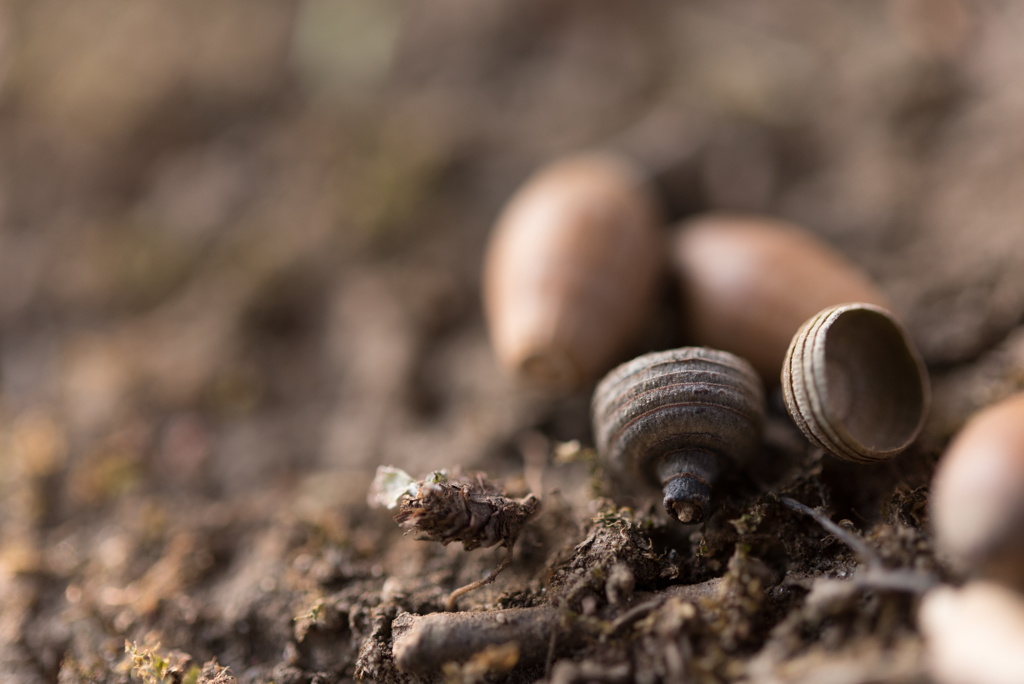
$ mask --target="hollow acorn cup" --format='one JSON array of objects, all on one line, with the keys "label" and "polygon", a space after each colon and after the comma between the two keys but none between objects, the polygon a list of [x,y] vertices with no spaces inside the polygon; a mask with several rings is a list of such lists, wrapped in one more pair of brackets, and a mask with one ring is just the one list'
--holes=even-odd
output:
[{"label": "hollow acorn cup", "polygon": [[930,499],[930,511],[938,548],[945,552],[962,570],[1021,589],[1024,588],[1024,393],[1018,393],[975,414],[953,440],[940,461],[933,480]]},{"label": "hollow acorn cup", "polygon": [[496,224],[486,255],[483,276],[484,303],[491,341],[500,364],[511,374],[534,384],[562,391],[575,389],[592,381],[610,368],[641,330],[652,305],[664,260],[656,201],[643,184],[639,172],[618,156],[590,153],[562,159],[539,171],[512,197]]},{"label": "hollow acorn cup", "polygon": [[902,325],[885,309],[870,304],[854,303],[827,308],[809,319],[793,338],[786,355],[782,373],[782,387],[788,412],[805,436],[813,443],[837,457],[851,461],[869,463],[887,459],[906,449],[918,436],[923,426],[930,400],[929,380],[924,364]]},{"label": "hollow acorn cup", "polygon": [[866,302],[888,307],[884,296],[863,271],[807,231],[793,224],[764,217],[723,214],[708,214],[683,223],[675,233],[671,250],[673,267],[680,284],[689,338],[694,343],[729,351],[750,361],[770,389],[778,382],[785,353],[794,334],[809,317],[826,307],[847,302]]},{"label": "hollow acorn cup", "polygon": [[766,408],[762,383],[750,363],[730,353],[706,348],[689,347],[643,355],[611,371],[597,386],[592,403],[592,418],[597,449],[609,472],[663,489],[666,513],[684,523],[699,522],[709,516],[713,485],[726,468],[741,464],[757,452]]}]

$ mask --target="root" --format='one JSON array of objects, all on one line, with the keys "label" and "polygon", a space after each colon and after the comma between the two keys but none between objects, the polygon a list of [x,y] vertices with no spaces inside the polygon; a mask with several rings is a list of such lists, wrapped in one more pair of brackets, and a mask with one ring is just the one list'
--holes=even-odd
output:
[{"label": "root", "polygon": [[459,597],[483,586],[493,582],[500,573],[510,564],[513,555],[514,545],[509,545],[507,554],[499,563],[497,567],[493,570],[484,578],[471,583],[455,590],[450,594],[446,602],[446,610],[450,612],[455,610],[456,602]]},{"label": "root", "polygon": [[893,569],[885,568],[876,552],[863,539],[839,526],[818,509],[813,509],[793,499],[786,497],[780,497],[781,502],[789,508],[810,516],[822,527],[848,546],[860,556],[865,565],[864,572],[858,571],[852,580],[853,586],[864,589],[871,589],[901,593],[922,594],[938,584],[938,578],[933,574],[904,569]]}]

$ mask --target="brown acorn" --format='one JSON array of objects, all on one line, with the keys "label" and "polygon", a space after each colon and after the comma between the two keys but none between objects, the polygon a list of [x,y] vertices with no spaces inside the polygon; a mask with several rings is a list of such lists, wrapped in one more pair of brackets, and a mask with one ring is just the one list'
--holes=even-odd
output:
[{"label": "brown acorn", "polygon": [[907,332],[889,311],[870,304],[855,303],[829,307],[810,318],[793,338],[786,355],[781,379],[784,398],[790,416],[810,441],[837,457],[854,462],[870,463],[888,459],[908,448],[922,430],[930,401],[930,387],[927,371]]},{"label": "brown acorn", "polygon": [[938,546],[964,571],[1024,589],[1024,393],[1018,393],[975,414],[949,445],[937,468],[931,488],[930,511]]},{"label": "brown acorn", "polygon": [[973,580],[958,589],[943,583],[922,596],[917,618],[918,628],[925,641],[924,662],[931,681],[938,684],[1018,684],[1024,680],[1024,611],[1024,595],[999,584],[982,580]]},{"label": "brown acorn", "polygon": [[596,379],[619,359],[641,330],[652,305],[664,261],[656,200],[643,183],[640,173],[623,159],[609,154],[590,153],[562,159],[540,170],[513,196],[499,218],[488,247],[483,270],[484,303],[491,341],[500,364],[511,374],[534,384],[561,391],[576,389]]},{"label": "brown acorn", "polygon": [[726,469],[740,466],[758,450],[765,409],[764,391],[759,377],[747,361],[726,352],[705,348],[689,347],[643,355],[611,371],[597,386],[592,400],[592,420],[597,449],[609,473],[662,489],[666,513],[684,523],[701,522],[709,515],[714,484]]},{"label": "brown acorn", "polygon": [[729,351],[750,361],[770,389],[778,383],[785,353],[794,334],[809,317],[826,307],[847,302],[864,302],[888,307],[884,296],[861,270],[810,233],[791,223],[766,217],[723,214],[708,214],[683,223],[675,234],[671,251],[674,271],[680,283],[688,334],[690,342]]}]

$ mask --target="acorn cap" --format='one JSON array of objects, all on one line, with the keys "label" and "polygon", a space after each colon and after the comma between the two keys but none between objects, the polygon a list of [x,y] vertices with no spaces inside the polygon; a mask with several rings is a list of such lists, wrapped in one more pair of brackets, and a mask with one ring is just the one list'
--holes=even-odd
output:
[{"label": "acorn cap", "polygon": [[680,452],[707,452],[741,464],[758,449],[765,408],[764,392],[759,378],[748,362],[732,354],[707,348],[687,347],[643,355],[614,369],[597,385],[592,405],[592,415],[597,449],[613,471],[629,472],[661,488],[657,464],[664,456]]},{"label": "acorn cap", "polygon": [[837,457],[851,461],[868,463],[888,459],[906,449],[918,436],[923,426],[930,400],[928,373],[923,362],[902,325],[886,310],[870,304],[854,303],[827,308],[808,320],[794,336],[787,353],[782,372],[782,386],[787,410],[799,428],[811,442]]}]

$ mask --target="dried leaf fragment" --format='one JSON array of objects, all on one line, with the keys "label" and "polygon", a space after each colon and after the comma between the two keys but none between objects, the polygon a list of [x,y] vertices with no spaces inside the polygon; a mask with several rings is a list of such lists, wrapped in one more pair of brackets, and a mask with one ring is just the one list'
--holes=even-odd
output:
[{"label": "dried leaf fragment", "polygon": [[419,539],[437,541],[445,545],[453,541],[461,541],[466,550],[503,544],[510,548],[517,538],[523,524],[539,509],[540,501],[532,494],[522,499],[511,499],[504,496],[502,491],[479,473],[471,478],[450,479],[443,471],[435,473],[418,483],[415,496],[405,496],[399,502],[399,512],[394,519],[408,531],[420,533]]},{"label": "dried leaf fragment", "polygon": [[510,563],[515,542],[523,526],[540,508],[540,500],[531,494],[521,499],[512,499],[505,496],[503,490],[488,481],[483,474],[449,476],[445,471],[437,471],[415,485],[415,495],[403,494],[399,500],[399,512],[394,519],[409,532],[416,532],[420,540],[437,541],[445,545],[453,541],[461,541],[466,551],[481,547],[487,548],[500,544],[508,549],[507,555],[487,577],[456,590],[449,596],[447,604],[449,610],[453,609],[457,598],[463,594],[491,582]]},{"label": "dried leaf fragment", "polygon": [[383,506],[390,510],[394,509],[405,495],[415,496],[417,491],[417,481],[402,469],[389,466],[378,466],[368,497],[369,506]]}]

